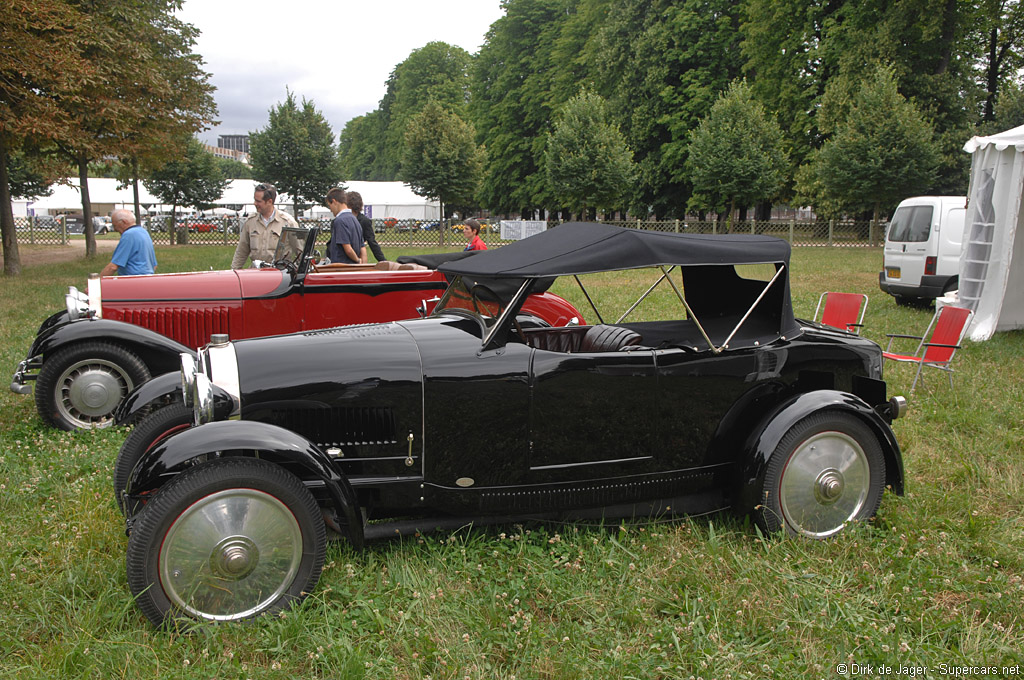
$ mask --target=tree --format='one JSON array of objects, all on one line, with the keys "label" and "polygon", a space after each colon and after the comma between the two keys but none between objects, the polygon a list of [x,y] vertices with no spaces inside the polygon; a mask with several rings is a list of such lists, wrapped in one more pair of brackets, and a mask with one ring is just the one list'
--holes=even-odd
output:
[{"label": "tree", "polygon": [[774,198],[782,188],[788,167],[788,158],[783,148],[782,132],[779,126],[753,98],[751,89],[745,81],[736,81],[713,105],[708,115],[692,133],[686,166],[694,188],[691,204],[694,208],[727,209],[730,219],[734,208],[750,206],[761,200]]},{"label": "tree", "polygon": [[67,162],[78,169],[85,225],[86,255],[92,258],[96,251],[88,186],[88,163],[105,155],[115,155],[130,159],[131,174],[138,176],[138,156],[145,156],[156,161],[174,154],[173,141],[200,129],[210,121],[215,110],[207,74],[201,70],[199,57],[191,52],[196,33],[193,27],[179,20],[174,14],[181,6],[183,0],[109,0],[99,3],[82,0],[66,0],[90,20],[89,30],[78,29],[76,46],[100,78],[82,81],[76,91],[77,97],[60,100],[59,105],[73,125],[72,133],[56,140],[57,148]]},{"label": "tree", "polygon": [[443,218],[443,205],[467,205],[472,203],[477,190],[483,165],[483,153],[474,142],[475,132],[472,126],[452,111],[445,110],[438,102],[430,101],[421,112],[410,120],[400,174],[402,180],[410,184],[417,195],[441,201]]},{"label": "tree", "polygon": [[585,90],[564,105],[554,129],[547,137],[545,166],[551,194],[559,203],[575,211],[583,219],[587,219],[589,208],[612,209],[620,207],[629,194],[636,174],[631,152],[617,126],[610,122],[605,100],[591,91]]},{"label": "tree", "polygon": [[11,197],[22,199],[34,199],[40,197],[52,195],[52,178],[37,171],[30,165],[22,152],[16,152],[8,156],[7,170],[10,193]]},{"label": "tree", "polygon": [[[0,16],[0,104],[0,232],[3,241],[4,273],[10,276],[20,274],[21,266],[11,200],[11,155],[27,147],[44,149],[73,132],[73,122],[60,105],[66,100],[81,99],[81,85],[98,81],[96,70],[81,54],[78,30],[89,34],[91,21],[62,0],[11,0]],[[32,163],[33,157],[25,156],[27,162]]]},{"label": "tree", "polygon": [[383,115],[378,109],[367,114],[350,119],[339,136],[338,154],[340,170],[342,177],[349,180],[388,181],[395,178],[383,171],[381,155],[385,147],[385,130],[383,124]]},{"label": "tree", "polygon": [[936,176],[939,152],[933,140],[932,128],[916,108],[899,94],[892,69],[878,66],[875,73],[860,89],[849,106],[849,112],[836,129],[835,133],[798,173],[798,195],[824,213],[871,210],[876,221],[883,205],[893,205],[907,196],[928,192]]},{"label": "tree", "polygon": [[301,108],[297,105],[294,95],[288,91],[284,102],[269,110],[269,121],[267,127],[260,131],[250,133],[250,156],[254,175],[260,179],[275,184],[279,191],[287,193],[295,203],[297,212],[301,204],[316,204],[322,202],[328,190],[338,185],[342,178],[339,167],[333,134],[327,121],[310,100],[303,98]]},{"label": "tree", "polygon": [[227,180],[234,179],[254,179],[252,168],[248,165],[236,159],[214,157],[215,162],[223,178]]},{"label": "tree", "polygon": [[[223,176],[214,156],[205,150],[195,138],[190,138],[186,141],[183,140],[184,154],[180,160],[168,162],[159,169],[151,173],[143,182],[147,189],[164,203],[172,205],[172,234],[174,229],[176,208],[180,206],[191,207],[202,210],[208,208],[221,197],[229,181]],[[187,229],[180,234],[180,243],[187,243]]]},{"label": "tree", "polygon": [[649,209],[660,216],[682,216],[692,189],[685,167],[691,132],[706,115],[717,98],[741,73],[742,62],[739,27],[742,4],[727,0],[633,0],[610,4],[608,0],[586,0],[579,12],[593,14],[595,6],[603,6],[598,29],[596,19],[590,18],[592,39],[582,48],[597,91],[607,99],[612,117],[619,121],[629,147],[633,150],[639,173],[631,203],[634,210],[645,215]]},{"label": "tree", "polygon": [[553,79],[558,72],[553,55],[561,27],[569,18],[566,5],[575,4],[568,0],[505,0],[506,14],[492,25],[475,63],[473,74],[470,115],[478,134],[477,142],[487,149],[489,161],[480,196],[484,205],[498,212],[528,212],[543,206],[547,183],[543,168],[544,146],[553,114],[551,94]]}]

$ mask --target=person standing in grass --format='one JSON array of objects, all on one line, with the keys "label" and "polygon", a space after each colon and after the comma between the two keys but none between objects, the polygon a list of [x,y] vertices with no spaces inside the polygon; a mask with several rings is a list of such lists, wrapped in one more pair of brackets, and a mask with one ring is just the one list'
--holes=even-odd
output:
[{"label": "person standing in grass", "polygon": [[288,226],[293,227],[298,226],[293,217],[282,210],[277,210],[274,205],[278,192],[271,183],[259,183],[254,190],[254,204],[257,212],[246,220],[239,234],[239,241],[232,260],[231,269],[242,269],[247,259],[252,261],[259,260],[266,262],[273,262],[276,250],[283,228]]},{"label": "person standing in grass", "polygon": [[148,232],[136,223],[134,214],[128,210],[118,209],[111,214],[111,224],[120,236],[110,262],[100,272],[101,276],[154,274],[158,265],[152,240]]}]

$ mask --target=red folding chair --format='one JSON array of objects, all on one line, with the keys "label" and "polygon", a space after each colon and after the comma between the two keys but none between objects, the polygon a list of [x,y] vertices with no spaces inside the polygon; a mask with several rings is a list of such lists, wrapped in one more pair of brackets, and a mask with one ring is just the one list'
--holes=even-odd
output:
[{"label": "red folding chair", "polygon": [[[824,325],[853,333],[859,334],[868,302],[868,295],[834,292],[825,292],[819,298],[818,305],[815,311],[814,320]],[[823,311],[819,321],[818,315],[819,311]]]},{"label": "red folding chair", "polygon": [[[910,393],[912,394],[921,375],[922,369],[926,366],[947,372],[951,388],[953,388],[951,363],[967,330],[973,311],[963,308],[947,305],[937,310],[923,336],[895,334],[886,334],[890,338],[886,351],[882,353],[885,359],[901,362],[916,363],[918,367]],[[919,339],[919,345],[914,355],[895,354],[889,351],[895,338]]]}]

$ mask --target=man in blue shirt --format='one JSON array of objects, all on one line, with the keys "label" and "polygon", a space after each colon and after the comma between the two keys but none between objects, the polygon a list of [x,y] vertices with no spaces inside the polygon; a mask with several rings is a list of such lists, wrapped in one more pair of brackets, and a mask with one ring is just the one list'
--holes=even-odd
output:
[{"label": "man in blue shirt", "polygon": [[333,188],[326,195],[326,205],[335,216],[332,222],[331,237],[328,243],[328,257],[332,263],[358,264],[367,262],[365,244],[362,233],[362,228],[354,215],[347,205],[346,192],[339,188]]},{"label": "man in blue shirt", "polygon": [[135,215],[128,210],[118,209],[111,214],[111,224],[121,237],[110,262],[100,272],[101,276],[151,274],[155,273],[157,262],[151,237],[145,229],[135,224]]}]

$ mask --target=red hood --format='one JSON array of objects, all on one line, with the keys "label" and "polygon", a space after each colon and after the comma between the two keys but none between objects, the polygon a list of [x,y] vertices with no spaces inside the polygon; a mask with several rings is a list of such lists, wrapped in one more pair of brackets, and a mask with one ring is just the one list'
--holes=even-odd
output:
[{"label": "red hood", "polygon": [[276,269],[248,270],[235,271],[229,270],[132,276],[104,277],[101,282],[104,311],[112,310],[122,305],[137,302],[215,301],[236,302],[243,298],[266,295],[279,288],[283,283],[284,273]]}]

